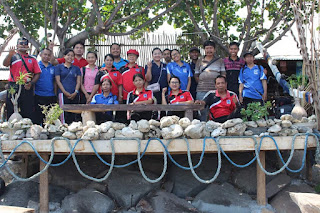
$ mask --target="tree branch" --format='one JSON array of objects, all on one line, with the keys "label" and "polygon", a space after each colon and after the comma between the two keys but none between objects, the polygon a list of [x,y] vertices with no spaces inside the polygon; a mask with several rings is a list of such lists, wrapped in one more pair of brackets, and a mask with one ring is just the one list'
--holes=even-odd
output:
[{"label": "tree branch", "polygon": [[248,50],[249,42],[247,42],[250,38],[251,24],[252,8],[255,3],[255,0],[250,4],[247,0],[247,9],[248,13],[243,30],[242,29],[242,34],[240,35],[241,41],[244,35],[243,33],[245,32],[245,35],[243,48],[242,52]]},{"label": "tree branch", "polygon": [[[197,22],[195,19],[195,18],[192,12],[189,4],[188,3],[187,1],[186,4],[187,9],[186,11],[190,18],[194,26],[196,32],[202,32],[202,31]],[[203,33],[200,37],[200,38],[202,42],[203,44],[206,39],[207,41],[207,36],[204,34]]]},{"label": "tree branch", "polygon": [[265,44],[265,48],[267,48],[271,46],[277,42],[277,41],[281,40],[281,39],[291,28],[295,22],[294,20],[292,21],[291,22],[286,29],[284,29],[282,33],[276,38],[271,41],[271,42],[266,45]]},{"label": "tree branch", "polygon": [[101,15],[99,8],[99,6],[97,4],[96,0],[90,0],[90,2],[91,2],[93,6],[93,10],[96,14],[96,15],[98,22],[98,26],[102,28],[104,27],[104,25]]},{"label": "tree branch", "polygon": [[[252,13],[251,8],[252,10],[252,5],[248,3],[250,2],[246,1],[247,5],[247,14],[248,12],[246,19],[244,23],[244,25],[241,32],[239,36],[239,42],[242,42],[244,38],[246,32],[246,28],[247,29],[250,27],[251,23],[251,17]],[[254,2],[253,0],[252,4]]]},{"label": "tree branch", "polygon": [[127,0],[122,0],[113,11],[107,21],[105,21],[104,26],[106,26],[110,25],[110,24],[118,12],[126,1]]},{"label": "tree branch", "polygon": [[220,36],[220,34],[219,30],[217,17],[218,5],[218,0],[215,0],[213,10],[213,27],[214,35],[218,36],[219,38]]},{"label": "tree branch", "polygon": [[203,1],[201,0],[199,0],[199,3],[201,15],[203,23],[208,33],[209,32],[210,34],[210,30],[207,22],[205,16],[204,12]]}]

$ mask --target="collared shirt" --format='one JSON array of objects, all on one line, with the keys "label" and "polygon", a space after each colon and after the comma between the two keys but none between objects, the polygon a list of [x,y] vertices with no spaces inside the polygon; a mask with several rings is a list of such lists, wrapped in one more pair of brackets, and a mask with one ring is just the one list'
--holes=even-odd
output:
[{"label": "collared shirt", "polygon": [[183,61],[182,60],[183,65],[180,67],[176,62],[172,62],[168,64],[167,65],[167,73],[173,76],[173,75],[179,78],[181,83],[181,88],[182,90],[186,90],[187,88],[189,77],[192,77],[193,75],[190,67],[189,64]]},{"label": "collared shirt", "polygon": [[118,99],[117,101],[117,96],[112,94],[112,93],[111,91],[107,97],[106,98],[103,94],[103,91],[102,93],[94,95],[93,100],[92,98],[91,104],[104,104],[108,105],[113,104],[119,104]]},{"label": "collared shirt", "polygon": [[97,74],[95,79],[95,83],[96,85],[99,84],[100,86],[100,81],[101,83],[103,79],[107,78],[111,80],[112,87],[111,90],[112,94],[114,94],[117,96],[119,96],[119,90],[118,86],[123,84],[123,78],[120,72],[114,68],[111,69],[113,70],[108,70],[104,67],[105,68],[101,68]]},{"label": "collared shirt", "polygon": [[193,76],[191,79],[191,80],[190,92],[195,100],[196,97],[197,83],[194,77],[196,64],[192,61],[189,63]]},{"label": "collared shirt", "polygon": [[[74,58],[74,61],[72,63],[73,65],[78,67],[81,68],[86,66],[87,64],[88,66],[88,63],[85,58],[82,57],[79,61],[77,58]],[[58,58],[57,60],[59,64],[65,63],[65,58]]]},{"label": "collared shirt", "polygon": [[263,71],[263,67],[259,65],[254,65],[251,69],[247,66],[246,66],[242,69],[241,70],[239,76],[239,83],[244,84],[244,87],[242,97],[245,97],[255,99],[262,99],[262,94],[263,96],[264,91],[262,83],[262,80],[267,80],[267,78]]},{"label": "collared shirt", "polygon": [[[128,62],[126,59],[120,58],[120,61],[119,62],[115,62],[114,60],[113,65],[118,71],[121,67],[125,66]],[[102,68],[105,67],[105,63],[103,63]]]},{"label": "collared shirt", "polygon": [[145,71],[143,67],[139,66],[136,63],[133,67],[129,68],[127,63],[126,65],[120,68],[120,70],[119,70],[122,75],[123,81],[123,100],[127,100],[128,93],[134,90],[135,88],[134,84],[133,83],[133,76],[138,73],[141,73],[145,79]]},{"label": "collared shirt", "polygon": [[[197,91],[207,91],[214,90],[215,88],[215,80],[218,75],[226,75],[225,68],[223,61],[221,58],[215,61],[207,67],[207,65],[211,62],[204,59],[205,58],[200,58],[197,63],[195,70],[195,74],[199,76],[199,80],[197,88]],[[215,60],[216,58],[212,59]]]},{"label": "collared shirt", "polygon": [[245,62],[243,58],[236,57],[238,58],[235,60],[233,60],[229,57],[225,57],[227,58],[224,58],[224,63],[226,71],[227,89],[237,93],[238,95],[239,86],[238,79],[240,71],[240,70],[245,64]]},{"label": "collared shirt", "polygon": [[[99,70],[97,66],[92,70],[89,66],[86,66],[81,69],[85,69],[85,71],[81,74],[84,75],[83,82],[84,87],[86,91],[91,93],[94,85],[95,83],[95,78]],[[80,70],[82,71],[84,70]]]},{"label": "collared shirt", "polygon": [[18,52],[17,54],[13,55],[10,62],[10,73],[8,81],[13,82],[15,82],[20,75],[20,72],[25,73],[23,74],[28,73],[25,66],[20,57],[21,56],[25,62],[30,72],[35,74],[40,73],[41,73],[41,70],[37,61],[34,57],[27,54],[23,54],[19,56]]},{"label": "collared shirt", "polygon": [[217,90],[212,90],[208,92],[207,92],[203,99],[204,102],[205,100],[206,106],[209,106],[210,114],[210,120],[214,120],[212,119],[217,118],[229,115],[235,110],[236,106],[234,99],[238,100],[237,96],[234,92],[230,91],[227,90],[227,94],[226,97],[222,98],[221,97]]},{"label": "collared shirt", "polygon": [[[160,87],[162,91],[162,88],[168,87],[167,76],[166,64],[165,64],[162,62],[160,62],[160,66],[158,66],[153,60],[152,62],[152,66],[151,70],[152,78],[149,84],[153,84],[158,82],[159,80]],[[145,70],[149,69],[148,68],[147,64],[145,67]]]},{"label": "collared shirt", "polygon": [[172,89],[166,97],[166,100],[168,104],[178,104],[180,103],[194,100],[190,92],[188,91],[184,91],[180,89],[178,94],[177,95],[173,95],[172,93]]},{"label": "collared shirt", "polygon": [[51,64],[49,63],[47,67],[44,65],[42,61],[39,61],[39,66],[42,72],[41,71],[40,77],[36,83],[35,86],[35,94],[39,96],[55,96],[54,89],[55,71],[55,67]]},{"label": "collared shirt", "polygon": [[[60,81],[62,84],[65,90],[71,94],[75,92],[75,90],[77,82],[77,77],[82,75],[79,67],[72,65],[68,68],[63,64],[60,64],[55,67],[55,76],[60,76]],[[58,91],[60,94],[61,92],[60,87]]]},{"label": "collared shirt", "polygon": [[153,99],[153,92],[150,90],[145,90],[145,88],[143,88],[143,89],[137,96],[136,91],[136,89],[135,89],[128,94],[127,103],[128,104],[136,102],[145,101],[152,99]]}]

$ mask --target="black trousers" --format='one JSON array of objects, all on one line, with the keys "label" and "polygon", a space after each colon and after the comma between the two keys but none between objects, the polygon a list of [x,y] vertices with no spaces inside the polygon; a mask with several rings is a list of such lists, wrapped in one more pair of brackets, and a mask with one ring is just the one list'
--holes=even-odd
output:
[{"label": "black trousers", "polygon": [[42,107],[41,109],[40,105],[49,106],[49,105],[57,103],[57,97],[55,96],[41,96],[35,95],[34,99],[35,101],[35,111],[34,115],[35,115],[34,121],[35,119],[34,123],[39,125],[43,125],[44,120],[45,116],[42,112]]},{"label": "black trousers", "polygon": [[[73,122],[81,121],[81,115],[79,114],[68,112],[63,112],[61,116],[61,122],[64,123],[71,124]],[[79,104],[80,100],[79,94],[77,94],[75,98],[72,100],[67,98],[63,93],[59,93],[59,103],[60,107],[65,104]]]},{"label": "black trousers", "polygon": [[225,116],[217,117],[219,118],[214,118],[213,121],[220,123],[224,123],[226,121],[230,119],[236,118],[240,118],[241,116],[240,112],[240,108],[238,108],[230,114]]},{"label": "black trousers", "polygon": [[262,99],[256,99],[244,97],[243,100],[243,107],[246,108],[247,108],[248,104],[251,103],[256,102],[260,102],[263,107],[264,103]]},{"label": "black trousers", "polygon": [[[34,103],[34,86],[32,86],[30,90],[26,90],[22,84],[21,89],[21,93],[18,99],[18,108],[20,109],[19,114],[24,118],[30,118],[34,124],[34,110],[35,112]],[[7,114],[7,118],[8,120],[13,113],[14,113],[14,109],[13,104],[11,100],[11,95],[8,91],[7,93],[6,102]],[[18,89],[19,89],[18,85],[14,82],[9,82],[9,88],[14,87],[16,91],[14,95],[18,93]]]}]

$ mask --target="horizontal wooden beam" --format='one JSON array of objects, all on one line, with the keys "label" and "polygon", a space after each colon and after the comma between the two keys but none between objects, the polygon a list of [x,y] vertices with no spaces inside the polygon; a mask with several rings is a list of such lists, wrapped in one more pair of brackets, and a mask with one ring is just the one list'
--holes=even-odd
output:
[{"label": "horizontal wooden beam", "polygon": [[[255,145],[253,140],[249,138],[236,138],[222,138],[219,142],[223,150],[227,152],[255,151]],[[128,154],[136,155],[138,150],[137,140],[114,140],[115,154]],[[171,154],[183,154],[187,153],[187,145],[183,139],[174,139],[167,147]],[[97,140],[92,142],[99,154],[109,155],[112,153],[110,141],[106,140]],[[51,140],[33,140],[30,141],[39,153],[51,153]],[[87,154],[91,155],[94,154],[93,150],[88,141],[80,141],[75,148],[75,154]],[[278,144],[279,150],[290,150],[293,137],[287,136],[274,137]],[[188,139],[190,146],[191,153],[201,153],[203,148],[203,139]],[[54,146],[55,154],[68,154],[70,151],[66,141],[61,140],[55,142]],[[161,144],[157,141],[151,141],[145,154],[161,154],[164,150]],[[2,149],[4,153],[10,153],[21,141],[14,140],[10,141],[2,141]],[[268,138],[265,138],[260,149],[266,151],[277,150],[272,140]],[[217,152],[217,147],[215,143],[212,139],[206,139],[205,153],[212,153]],[[294,149],[304,149],[305,138],[303,135],[296,138]],[[30,154],[34,153],[31,147],[27,144],[24,144],[16,150],[16,153],[26,153]],[[308,140],[308,148],[316,148],[316,140],[314,137],[310,136]],[[141,140],[141,151],[143,151],[147,144],[147,140]],[[77,142],[73,139],[71,142],[72,146]],[[162,140],[167,146],[168,142],[167,140]],[[261,138],[257,138],[258,143]]]}]

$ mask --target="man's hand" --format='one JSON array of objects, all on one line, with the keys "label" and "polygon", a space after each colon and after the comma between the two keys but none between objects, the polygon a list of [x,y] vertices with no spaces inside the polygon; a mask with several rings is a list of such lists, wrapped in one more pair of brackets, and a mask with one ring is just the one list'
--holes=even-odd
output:
[{"label": "man's hand", "polygon": [[27,90],[30,90],[32,86],[33,85],[29,82],[24,84],[24,88]]},{"label": "man's hand", "polygon": [[264,93],[262,97],[265,102],[267,99],[267,93]]},{"label": "man's hand", "polygon": [[52,52],[55,45],[53,41],[52,40],[49,44],[48,49],[50,49]]},{"label": "man's hand", "polygon": [[64,94],[69,100],[71,95],[69,92],[65,91]]},{"label": "man's hand", "polygon": [[13,47],[12,45],[9,49],[9,55],[12,56],[16,53],[14,45]]},{"label": "man's hand", "polygon": [[202,105],[206,104],[205,103],[205,102],[201,100],[197,100],[196,99],[195,104]]},{"label": "man's hand", "polygon": [[69,99],[73,100],[76,96],[78,94],[75,92],[71,94]]},{"label": "man's hand", "polygon": [[152,62],[150,60],[147,64],[148,68],[150,68],[151,70],[152,66]]},{"label": "man's hand", "polygon": [[243,97],[241,96],[239,96],[239,100],[240,104],[243,104]]}]

